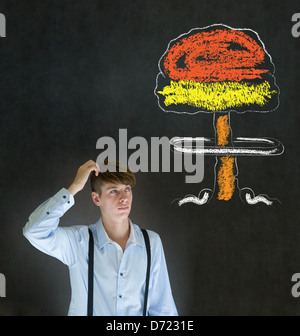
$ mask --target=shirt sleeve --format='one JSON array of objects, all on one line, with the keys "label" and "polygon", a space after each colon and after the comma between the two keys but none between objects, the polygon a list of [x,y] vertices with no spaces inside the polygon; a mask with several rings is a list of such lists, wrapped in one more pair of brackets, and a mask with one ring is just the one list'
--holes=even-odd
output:
[{"label": "shirt sleeve", "polygon": [[78,256],[78,251],[82,235],[84,235],[83,228],[74,226],[64,228],[58,227],[60,219],[75,203],[73,195],[66,189],[62,188],[59,192],[39,206],[29,217],[29,219],[23,229],[23,233],[32,245],[41,251],[60,260],[65,264],[69,266],[75,263]]},{"label": "shirt sleeve", "polygon": [[175,303],[173,297],[169,279],[167,267],[162,243],[160,237],[157,235],[155,244],[151,250],[153,261],[151,266],[152,268],[150,280],[149,293],[149,304],[148,311],[150,316],[177,316],[178,314]]}]

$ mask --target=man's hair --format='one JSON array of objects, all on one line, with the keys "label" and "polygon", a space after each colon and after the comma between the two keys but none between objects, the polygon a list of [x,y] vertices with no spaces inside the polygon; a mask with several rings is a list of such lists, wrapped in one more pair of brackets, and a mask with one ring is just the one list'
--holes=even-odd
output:
[{"label": "man's hair", "polygon": [[[101,188],[104,184],[108,183],[130,185],[132,189],[135,187],[136,181],[135,176],[128,167],[118,162],[113,163],[105,161],[104,163],[109,168],[104,172],[99,172],[98,176],[96,176],[94,170],[91,174],[90,180],[91,182],[91,187],[92,191],[97,192],[101,197]],[[112,166],[114,171],[109,171]],[[100,169],[101,171],[101,166]],[[121,167],[121,172],[120,170]]]}]

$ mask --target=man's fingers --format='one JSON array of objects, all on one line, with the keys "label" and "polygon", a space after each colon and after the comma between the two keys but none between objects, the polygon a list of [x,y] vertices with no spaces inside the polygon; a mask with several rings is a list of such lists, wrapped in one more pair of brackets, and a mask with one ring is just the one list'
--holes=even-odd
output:
[{"label": "man's fingers", "polygon": [[98,164],[94,161],[92,160],[90,160],[83,165],[83,166],[87,166],[85,167],[90,171],[88,172],[95,171],[95,174],[97,177],[100,172],[100,168]]},{"label": "man's fingers", "polygon": [[100,172],[100,168],[98,164],[96,162],[96,167],[95,174],[97,177]]},{"label": "man's fingers", "polygon": [[76,175],[74,180],[72,184],[69,188],[69,191],[74,195],[78,192],[83,189],[88,179],[89,175],[92,171],[95,171],[96,176],[98,176],[100,169],[98,164],[92,160],[89,160],[79,167]]}]

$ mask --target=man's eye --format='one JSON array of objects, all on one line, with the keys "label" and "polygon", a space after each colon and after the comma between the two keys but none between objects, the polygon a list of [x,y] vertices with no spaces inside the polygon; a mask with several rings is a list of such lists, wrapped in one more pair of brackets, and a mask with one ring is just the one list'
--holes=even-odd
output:
[{"label": "man's eye", "polygon": [[127,192],[131,192],[131,188],[129,187],[127,187],[126,190]]},{"label": "man's eye", "polygon": [[117,193],[117,190],[111,190],[112,195],[113,194]]}]

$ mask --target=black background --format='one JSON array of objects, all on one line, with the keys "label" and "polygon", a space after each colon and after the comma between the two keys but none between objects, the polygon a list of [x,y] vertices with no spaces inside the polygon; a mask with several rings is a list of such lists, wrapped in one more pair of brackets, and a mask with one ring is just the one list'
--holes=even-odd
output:
[{"label": "black background", "polygon": [[[96,148],[96,141],[103,136],[110,136],[118,140],[119,129],[126,127],[129,139],[135,136],[142,136],[150,142],[151,137],[196,136],[214,137],[212,114],[180,115],[164,112],[159,109],[154,91],[159,59],[165,51],[169,41],[193,28],[222,23],[235,28],[250,28],[257,32],[271,55],[276,68],[275,77],[281,91],[279,108],[271,113],[231,114],[231,125],[234,136],[273,137],[283,142],[286,151],[280,157],[238,158],[240,186],[249,186],[258,194],[265,194],[280,199],[281,204],[248,206],[238,200],[221,202],[214,199],[207,206],[185,205],[180,207],[172,200],[190,193],[196,194],[204,187],[213,188],[215,158],[205,158],[205,177],[201,184],[186,184],[184,173],[137,173],[137,186],[134,193],[134,206],[130,217],[135,223],[159,233],[163,242],[175,301],[180,315],[298,315],[300,311],[300,300],[291,296],[292,274],[300,272],[299,183],[299,104],[300,38],[293,38],[291,16],[300,10],[298,1],[271,1],[267,0],[239,1],[170,0],[160,1],[32,0],[1,0],[0,10],[7,18],[7,38],[0,38],[0,102],[1,126],[0,133],[1,163],[0,272],[6,276],[7,298],[0,298],[0,315],[67,315],[70,296],[68,270],[64,265],[33,248],[22,235],[22,229],[32,211],[41,203],[62,188],[70,185],[79,166],[89,159],[95,160],[100,153]],[[62,218],[61,225],[91,224],[99,218],[99,211],[90,200],[90,191],[88,186],[75,197],[76,205]]]}]

